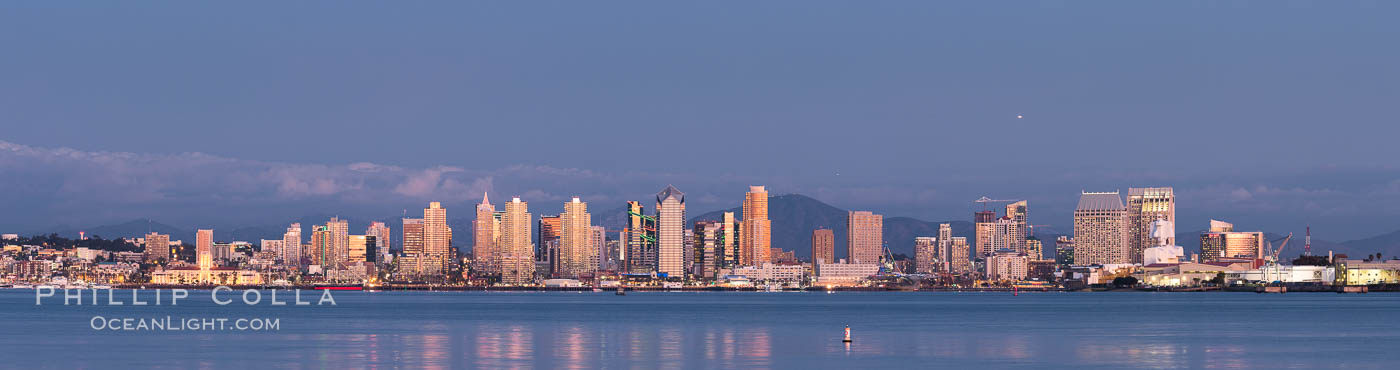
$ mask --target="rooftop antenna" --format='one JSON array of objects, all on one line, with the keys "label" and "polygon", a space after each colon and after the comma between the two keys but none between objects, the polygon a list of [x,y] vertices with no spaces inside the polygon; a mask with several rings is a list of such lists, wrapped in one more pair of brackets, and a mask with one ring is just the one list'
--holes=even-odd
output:
[{"label": "rooftop antenna", "polygon": [[1306,227],[1305,239],[1304,256],[1312,256],[1311,251],[1311,247],[1310,226]]}]

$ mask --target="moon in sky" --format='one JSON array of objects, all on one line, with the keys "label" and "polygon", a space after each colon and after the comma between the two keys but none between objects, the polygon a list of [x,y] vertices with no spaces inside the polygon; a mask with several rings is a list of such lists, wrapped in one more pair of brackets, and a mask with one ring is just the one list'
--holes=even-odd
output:
[{"label": "moon in sky", "polygon": [[1017,119],[1021,119],[1024,117],[1021,115],[1017,115]]}]

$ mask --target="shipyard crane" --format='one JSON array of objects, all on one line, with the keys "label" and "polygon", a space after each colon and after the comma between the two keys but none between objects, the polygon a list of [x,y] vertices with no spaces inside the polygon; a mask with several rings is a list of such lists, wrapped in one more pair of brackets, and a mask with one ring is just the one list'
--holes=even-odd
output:
[{"label": "shipyard crane", "polygon": [[[1294,234],[1290,233],[1282,238],[1271,241],[1267,241],[1264,252],[1266,254],[1263,256],[1266,260],[1265,265],[1261,270],[1265,273],[1264,280],[1266,283],[1281,282],[1282,278],[1280,263],[1278,261],[1278,257],[1289,241]],[[1273,269],[1273,275],[1274,279],[1270,280],[1266,274],[1271,266]],[[1276,242],[1278,242],[1278,248],[1273,247]]]},{"label": "shipyard crane", "polygon": [[[1266,246],[1266,252],[1269,258],[1276,263],[1281,252],[1286,246],[1289,241],[1294,234],[1290,233],[1288,235],[1282,238],[1273,241],[1269,241]],[[1280,242],[1278,248],[1274,250],[1273,246],[1275,242]]]}]

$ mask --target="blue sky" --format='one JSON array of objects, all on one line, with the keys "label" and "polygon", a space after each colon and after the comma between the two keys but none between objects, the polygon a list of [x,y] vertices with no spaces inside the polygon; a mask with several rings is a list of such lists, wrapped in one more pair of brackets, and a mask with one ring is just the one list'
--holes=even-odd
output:
[{"label": "blue sky", "polygon": [[693,213],[736,206],[748,184],[768,184],[774,193],[804,193],[843,207],[935,220],[969,219],[977,196],[1030,199],[1032,222],[1066,228],[1079,191],[1172,185],[1179,190],[1180,231],[1201,228],[1214,216],[1247,227],[1286,232],[1311,224],[1320,236],[1340,241],[1400,229],[1400,183],[1392,108],[1398,100],[1397,3],[1284,1],[1074,2],[680,2],[424,2],[420,3],[320,2],[249,4],[77,2],[0,4],[0,141],[0,170],[4,175],[0,228],[28,230],[59,224],[90,225],[144,217],[217,225],[268,224],[304,214],[335,212],[384,215],[437,198],[463,208],[483,190],[527,196],[545,213],[572,194],[586,196],[601,210],[629,199],[644,199],[671,182],[689,194]]}]

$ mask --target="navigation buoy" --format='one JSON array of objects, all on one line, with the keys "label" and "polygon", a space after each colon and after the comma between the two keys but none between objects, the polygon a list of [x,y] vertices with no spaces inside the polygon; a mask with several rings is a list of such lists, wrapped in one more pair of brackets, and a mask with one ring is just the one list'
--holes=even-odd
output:
[{"label": "navigation buoy", "polygon": [[844,337],[843,342],[848,343],[852,342],[851,334],[851,330],[848,324],[845,327],[845,333]]}]

